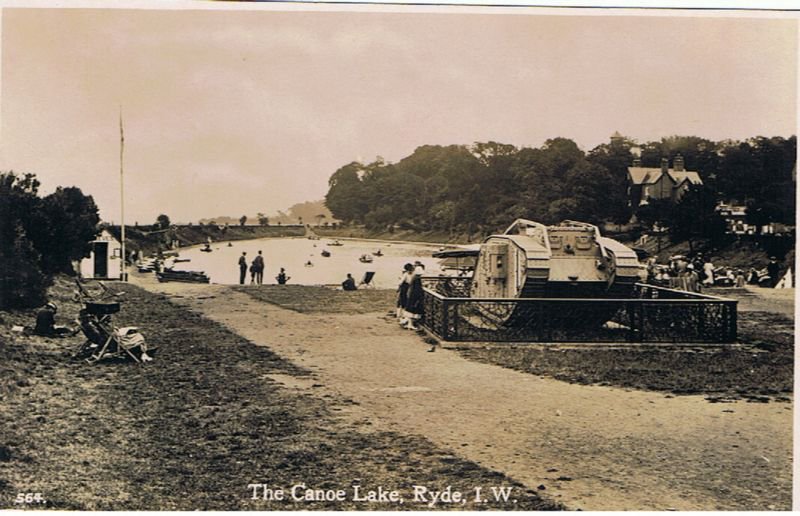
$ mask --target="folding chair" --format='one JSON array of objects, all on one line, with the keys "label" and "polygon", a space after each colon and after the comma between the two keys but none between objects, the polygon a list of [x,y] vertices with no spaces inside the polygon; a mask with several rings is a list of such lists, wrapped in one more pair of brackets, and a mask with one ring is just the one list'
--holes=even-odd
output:
[{"label": "folding chair", "polygon": [[366,271],[363,278],[358,285],[359,287],[363,286],[365,288],[376,288],[372,281],[375,275],[375,271]]},{"label": "folding chair", "polygon": [[156,348],[148,348],[143,337],[136,327],[116,328],[111,321],[111,314],[116,312],[120,309],[118,303],[93,303],[89,302],[79,316],[81,329],[87,339],[75,352],[75,358],[84,358],[89,363],[94,363],[108,356],[120,358],[130,357],[137,363],[144,361],[149,361]]}]

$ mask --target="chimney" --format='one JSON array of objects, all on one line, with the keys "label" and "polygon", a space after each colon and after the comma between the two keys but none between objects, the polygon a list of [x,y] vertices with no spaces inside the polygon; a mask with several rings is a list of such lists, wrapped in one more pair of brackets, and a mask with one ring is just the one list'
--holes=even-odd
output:
[{"label": "chimney", "polygon": [[669,168],[668,165],[668,159],[666,158],[662,158],[661,163],[661,170],[663,173],[667,173]]},{"label": "chimney", "polygon": [[673,162],[673,166],[674,170],[680,172],[680,171],[684,171],[684,161],[683,157],[679,154],[677,154],[674,158]]},{"label": "chimney", "polygon": [[633,167],[641,167],[641,158],[637,156],[636,155],[633,159]]}]

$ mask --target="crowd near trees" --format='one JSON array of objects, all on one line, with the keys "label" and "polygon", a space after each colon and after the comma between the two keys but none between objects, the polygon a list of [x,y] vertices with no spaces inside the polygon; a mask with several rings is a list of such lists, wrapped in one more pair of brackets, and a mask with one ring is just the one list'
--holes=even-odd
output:
[{"label": "crowd near trees", "polygon": [[18,175],[13,172],[0,172],[0,309],[37,306],[43,303],[46,289],[51,282],[52,275],[58,273],[74,274],[72,262],[88,256],[90,243],[98,233],[99,214],[92,197],[84,195],[80,189],[75,187],[60,187],[53,193],[44,197],[38,195],[39,182],[33,174]]},{"label": "crowd near trees", "polygon": [[694,136],[675,136],[643,144],[624,137],[614,137],[608,142],[584,153],[572,139],[551,138],[538,148],[522,148],[495,142],[444,146],[424,145],[396,163],[388,163],[379,157],[371,163],[352,162],[339,168],[330,178],[326,204],[335,217],[347,223],[363,224],[372,229],[382,229],[398,225],[419,230],[439,230],[483,233],[494,232],[520,216],[550,224],[569,219],[598,223],[606,221],[621,223],[628,222],[633,214],[627,195],[627,168],[632,165],[637,149],[643,167],[660,167],[662,157],[671,160],[679,153],[683,156],[686,169],[698,172],[705,185],[688,193],[680,204],[645,216],[664,219],[683,232],[719,228],[719,221],[703,220],[715,217],[714,208],[718,200],[733,200],[747,204],[750,217],[794,223],[794,190],[792,173],[796,151],[796,138],[759,137],[741,141],[715,142]]}]

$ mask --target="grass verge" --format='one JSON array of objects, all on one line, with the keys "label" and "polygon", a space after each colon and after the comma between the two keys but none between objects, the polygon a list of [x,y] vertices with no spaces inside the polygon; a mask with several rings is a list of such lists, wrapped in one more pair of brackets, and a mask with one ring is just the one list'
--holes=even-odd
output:
[{"label": "grass verge", "polygon": [[[379,510],[428,509],[424,503],[413,503],[412,484],[470,492],[475,487],[512,486],[516,502],[438,504],[437,509],[547,510],[561,508],[505,476],[462,459],[418,436],[371,430],[369,421],[336,417],[333,410],[354,402],[316,395],[313,390],[288,389],[270,378],[270,374],[305,376],[307,372],[198,315],[169,303],[165,298],[130,285],[116,285],[126,292],[122,312],[116,316],[117,325],[136,325],[159,350],[154,362],[143,366],[122,362],[91,365],[68,360],[68,354],[79,340],[13,336],[8,327],[31,318],[32,313],[4,313],[0,333],[0,360],[18,377],[11,387],[2,391],[0,418],[0,508],[21,508],[13,503],[19,493],[41,493],[44,502],[27,507],[93,510],[311,510]],[[251,482],[288,490],[301,482],[314,489],[346,489],[347,500],[302,502],[252,499]],[[405,505],[353,501],[352,486],[395,489],[406,499]],[[64,297],[60,314],[78,309]]]}]

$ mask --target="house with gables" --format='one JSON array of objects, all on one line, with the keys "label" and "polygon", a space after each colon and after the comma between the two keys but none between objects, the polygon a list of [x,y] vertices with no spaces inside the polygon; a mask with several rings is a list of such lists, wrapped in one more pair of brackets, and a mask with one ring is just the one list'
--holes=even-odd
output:
[{"label": "house with gables", "polygon": [[678,153],[673,160],[673,168],[669,168],[668,158],[662,158],[661,168],[642,167],[639,159],[634,160],[634,165],[628,168],[628,193],[630,206],[635,209],[642,205],[648,204],[649,200],[658,199],[668,199],[674,202],[678,202],[686,191],[693,185],[699,185],[703,184],[698,172],[685,170],[683,157]]}]

